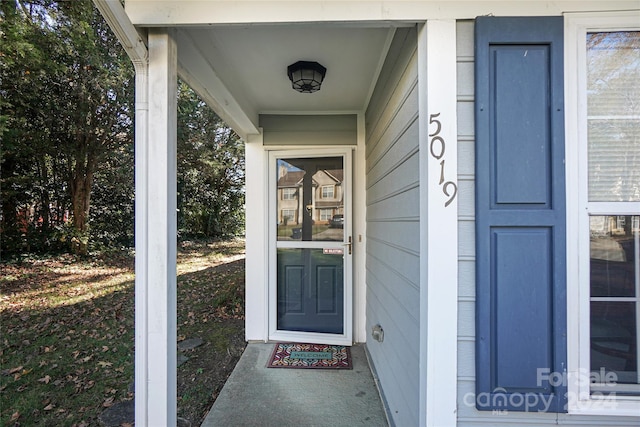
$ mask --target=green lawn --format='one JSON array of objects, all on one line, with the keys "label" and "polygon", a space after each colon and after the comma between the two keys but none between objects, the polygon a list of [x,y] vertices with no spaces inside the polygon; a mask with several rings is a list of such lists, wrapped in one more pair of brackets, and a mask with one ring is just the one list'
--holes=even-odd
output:
[{"label": "green lawn", "polygon": [[[293,232],[293,228],[302,228],[301,224],[297,225],[295,224],[293,225],[279,225],[277,229],[277,233],[278,237],[291,237]],[[314,224],[312,234],[315,235],[320,233],[330,228],[328,224]]]},{"label": "green lawn", "polygon": [[[0,426],[92,426],[98,424],[97,416],[116,402],[133,399],[132,387],[134,366],[134,288],[133,257],[125,253],[84,260],[63,256],[0,264]],[[178,340],[200,336],[206,344],[186,355],[191,359],[178,369],[178,414],[195,425],[199,425],[244,348],[243,332],[244,282],[243,241],[185,245],[179,252],[178,279]]]}]

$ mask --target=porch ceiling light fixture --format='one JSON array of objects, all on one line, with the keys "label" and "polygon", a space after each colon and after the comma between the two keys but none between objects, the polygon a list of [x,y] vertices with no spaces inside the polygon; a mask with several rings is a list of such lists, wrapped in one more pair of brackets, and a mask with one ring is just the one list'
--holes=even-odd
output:
[{"label": "porch ceiling light fixture", "polygon": [[317,62],[303,61],[300,61],[288,66],[287,71],[288,76],[292,83],[292,88],[297,91],[303,93],[312,93],[319,90],[326,74],[326,68]]}]

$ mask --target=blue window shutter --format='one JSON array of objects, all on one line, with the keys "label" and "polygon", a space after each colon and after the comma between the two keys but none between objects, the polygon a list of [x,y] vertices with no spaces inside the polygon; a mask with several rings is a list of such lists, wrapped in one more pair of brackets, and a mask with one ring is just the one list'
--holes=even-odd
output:
[{"label": "blue window shutter", "polygon": [[490,410],[566,412],[566,302],[564,130],[563,77],[563,17],[506,18],[478,17],[475,26],[476,214],[476,406],[480,410]]}]

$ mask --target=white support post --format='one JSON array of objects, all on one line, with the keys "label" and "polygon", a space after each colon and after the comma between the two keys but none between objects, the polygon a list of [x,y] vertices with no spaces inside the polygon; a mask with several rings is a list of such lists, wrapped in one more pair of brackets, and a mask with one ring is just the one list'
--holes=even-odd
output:
[{"label": "white support post", "polygon": [[420,179],[420,266],[420,426],[456,426],[457,374],[457,297],[458,275],[457,152],[456,77],[456,20],[430,20],[420,28],[418,43],[419,91]]},{"label": "white support post", "polygon": [[146,123],[137,123],[136,138],[136,282],[135,286],[136,314],[136,426],[175,426],[177,418],[176,342],[177,338],[176,267],[176,236],[177,232],[176,193],[177,50],[172,32],[166,28],[150,29],[148,37],[149,51],[148,77],[140,74],[136,82],[138,91],[145,91],[148,98],[148,110]]},{"label": "white support post", "polygon": [[266,167],[267,159],[263,144],[263,133],[255,135],[249,135],[245,146],[246,178],[246,211],[245,215],[246,255],[245,284],[246,289],[245,316],[245,337],[247,341],[261,340],[267,342],[269,333],[268,329],[269,321],[267,308],[269,299],[268,292],[268,258],[269,254],[267,234],[269,213],[268,206],[268,183]]}]

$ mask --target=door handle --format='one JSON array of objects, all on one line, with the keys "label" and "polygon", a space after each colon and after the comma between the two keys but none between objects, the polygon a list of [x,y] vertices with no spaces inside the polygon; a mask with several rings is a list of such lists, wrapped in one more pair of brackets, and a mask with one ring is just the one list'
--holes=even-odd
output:
[{"label": "door handle", "polygon": [[348,238],[348,243],[344,243],[343,246],[347,246],[348,248],[348,254],[351,255],[352,253],[352,238],[350,235]]}]

